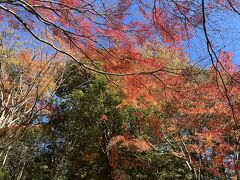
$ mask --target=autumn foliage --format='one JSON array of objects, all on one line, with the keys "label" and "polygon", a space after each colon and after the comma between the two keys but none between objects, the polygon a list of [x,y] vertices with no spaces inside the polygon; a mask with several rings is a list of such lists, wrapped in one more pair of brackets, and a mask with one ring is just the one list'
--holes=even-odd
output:
[{"label": "autumn foliage", "polygon": [[[50,154],[51,158],[55,152],[65,154],[58,164],[63,164],[70,168],[69,173],[75,174],[70,178],[88,177],[97,178],[90,175],[88,168],[97,166],[98,162],[104,167],[102,171],[114,179],[127,179],[129,173],[141,167],[148,173],[153,166],[143,156],[151,155],[157,152],[159,158],[166,154],[169,160],[173,165],[172,159],[177,158],[186,172],[191,172],[191,178],[195,179],[224,178],[240,179],[240,143],[240,86],[239,65],[234,63],[235,53],[231,48],[226,48],[227,44],[222,44],[226,34],[216,19],[219,15],[230,14],[240,15],[239,7],[240,3],[235,0],[213,0],[209,1],[199,0],[195,1],[183,0],[119,0],[115,1],[103,0],[92,1],[74,0],[61,0],[57,1],[45,0],[16,0],[12,1],[2,0],[0,4],[0,23],[6,26],[27,39],[32,39],[34,44],[39,44],[49,47],[39,51],[31,47],[17,51],[9,52],[10,46],[0,45],[0,129],[16,129],[20,126],[26,128],[42,118],[51,128],[47,129],[49,141],[42,144],[51,144],[53,149]],[[201,50],[206,57],[197,59],[191,59]],[[65,70],[66,81],[60,81],[63,66]],[[191,53],[195,44],[198,49]],[[59,169],[51,164],[55,172]],[[42,129],[46,126],[34,126]],[[137,153],[142,158],[135,158]],[[72,66],[69,61],[77,63]],[[81,137],[76,139],[76,133]],[[79,176],[78,168],[82,171]],[[196,43],[199,37],[200,44]],[[93,99],[97,101],[95,105]]]}]

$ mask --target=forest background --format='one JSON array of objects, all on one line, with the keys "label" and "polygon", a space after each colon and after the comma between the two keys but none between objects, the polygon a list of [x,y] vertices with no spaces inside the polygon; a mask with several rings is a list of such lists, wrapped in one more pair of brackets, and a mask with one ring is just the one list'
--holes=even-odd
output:
[{"label": "forest background", "polygon": [[236,0],[198,0],[194,1],[184,0],[97,0],[93,1],[83,0],[0,0],[0,130],[0,147],[1,179],[200,179],[240,179],[240,102],[239,85],[240,81],[239,70],[239,27],[240,3]]}]

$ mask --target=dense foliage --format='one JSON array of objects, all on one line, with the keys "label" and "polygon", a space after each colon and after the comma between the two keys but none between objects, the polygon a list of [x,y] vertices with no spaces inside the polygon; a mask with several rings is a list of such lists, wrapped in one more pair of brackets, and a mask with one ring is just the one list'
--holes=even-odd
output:
[{"label": "dense foliage", "polygon": [[236,0],[74,0],[0,0],[0,166],[0,179],[113,179],[117,180],[134,179],[194,179],[198,180],[213,179],[240,179],[240,67],[238,61],[238,41],[239,33],[236,27],[230,27],[240,14],[240,3]]},{"label": "dense foliage", "polygon": [[[56,93],[57,97],[54,101],[54,111],[45,123],[30,125],[20,140],[12,143],[2,156],[2,161],[4,161],[2,168],[2,176],[12,179],[89,179],[134,178],[147,179],[158,178],[169,179],[176,178],[191,179],[192,176],[183,159],[174,156],[160,149],[165,147],[154,147],[149,141],[148,136],[144,137],[144,133],[140,133],[136,124],[137,118],[133,115],[136,111],[130,107],[124,110],[117,108],[121,101],[119,92],[110,88],[107,84],[107,79],[103,76],[89,74],[84,70],[79,69],[75,64],[69,64],[64,75],[67,77]],[[116,142],[120,137],[127,143]]]}]

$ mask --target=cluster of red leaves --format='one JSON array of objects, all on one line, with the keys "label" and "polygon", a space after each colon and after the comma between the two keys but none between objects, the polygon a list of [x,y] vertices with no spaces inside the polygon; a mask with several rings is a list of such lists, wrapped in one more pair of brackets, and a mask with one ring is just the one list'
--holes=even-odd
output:
[{"label": "cluster of red leaves", "polygon": [[150,168],[147,163],[143,160],[136,158],[130,157],[131,153],[146,153],[153,150],[153,145],[145,140],[137,138],[133,138],[129,136],[124,136],[120,135],[115,137],[114,137],[110,140],[107,148],[109,152],[109,157],[108,155],[110,165],[114,170],[113,179],[119,179],[120,177],[124,179],[126,175],[125,171],[126,171],[130,168]]}]

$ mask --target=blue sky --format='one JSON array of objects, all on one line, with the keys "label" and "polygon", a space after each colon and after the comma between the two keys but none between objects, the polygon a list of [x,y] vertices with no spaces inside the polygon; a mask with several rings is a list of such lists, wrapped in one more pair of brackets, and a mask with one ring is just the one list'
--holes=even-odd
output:
[{"label": "blue sky", "polygon": [[[207,22],[207,26],[210,39],[213,43],[216,52],[219,52],[220,50],[225,51],[232,51],[234,56],[233,59],[233,63],[235,64],[239,64],[240,62],[240,16],[235,13],[231,12],[227,13],[215,14],[215,16],[208,18]],[[201,62],[202,64],[200,65],[208,65],[210,61],[209,62],[209,57],[207,53],[206,44],[206,43],[202,29],[199,29],[196,33],[193,39],[188,42],[185,43],[186,51],[192,61],[195,62],[201,59],[205,59],[206,60]]]}]

